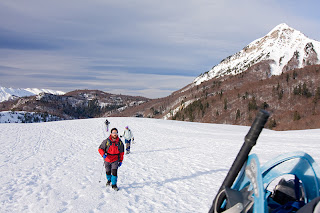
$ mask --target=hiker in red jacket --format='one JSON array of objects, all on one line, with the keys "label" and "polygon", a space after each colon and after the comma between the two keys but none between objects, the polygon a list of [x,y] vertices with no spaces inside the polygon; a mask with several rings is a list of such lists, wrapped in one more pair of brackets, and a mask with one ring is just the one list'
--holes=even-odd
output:
[{"label": "hiker in red jacket", "polygon": [[117,191],[119,190],[117,186],[117,174],[118,166],[119,168],[122,164],[124,153],[124,147],[123,143],[118,136],[118,130],[115,128],[113,128],[109,137],[102,142],[98,150],[101,156],[104,158],[104,162],[106,171],[107,183],[106,185],[108,186],[112,183],[112,188]]}]

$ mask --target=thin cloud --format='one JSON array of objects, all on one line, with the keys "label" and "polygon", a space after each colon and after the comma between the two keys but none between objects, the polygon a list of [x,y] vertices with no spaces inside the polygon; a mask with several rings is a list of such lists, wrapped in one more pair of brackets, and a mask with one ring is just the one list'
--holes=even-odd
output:
[{"label": "thin cloud", "polygon": [[[275,0],[268,1],[264,0],[260,1],[249,0],[245,1],[227,0],[214,1],[210,0],[178,0],[174,1],[166,0],[138,0],[134,1],[130,0],[121,1],[99,0],[86,1],[82,0],[56,1],[32,0],[28,1],[0,1],[0,85],[9,84],[13,87],[24,87],[59,88],[59,90],[66,91],[83,88],[119,92],[123,94],[142,95],[155,98],[168,95],[178,89],[192,82],[195,77],[208,70],[226,57],[240,50],[253,40],[263,36],[277,25],[283,22],[303,32],[313,39],[320,40],[320,18],[315,8],[320,4],[316,1],[306,1],[302,2],[285,0],[280,2]],[[139,88],[139,84],[148,86]],[[116,80],[111,78],[117,76]]]}]

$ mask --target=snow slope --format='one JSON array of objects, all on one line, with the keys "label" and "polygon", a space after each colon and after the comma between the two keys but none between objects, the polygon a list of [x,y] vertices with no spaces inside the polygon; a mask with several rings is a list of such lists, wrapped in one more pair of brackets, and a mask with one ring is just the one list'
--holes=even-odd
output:
[{"label": "snow slope", "polygon": [[[0,124],[0,143],[2,148],[0,152],[0,200],[1,212],[122,212],[208,212],[213,199],[242,144],[249,127],[198,123],[140,118],[107,118],[111,122],[110,127],[118,127],[121,134],[127,124],[131,127],[136,141],[132,146],[132,153],[125,156],[124,161],[118,172],[118,185],[121,190],[117,192],[105,187],[105,175],[102,169],[103,160],[98,153],[98,147],[107,134],[104,128],[104,118],[93,119],[27,124],[16,123],[6,124]],[[264,129],[251,153],[257,153],[262,164],[274,157],[285,152],[298,151],[304,151],[313,156],[316,162],[320,165],[319,144],[320,130],[313,130],[278,132]]]},{"label": "snow slope", "polygon": [[61,95],[65,94],[64,92],[60,91],[56,91],[48,89],[44,89],[30,88],[25,89],[17,88],[19,89],[13,88],[0,87],[0,102],[4,101],[9,100],[16,96],[17,97],[31,96],[39,94],[43,92],[52,94]]},{"label": "snow slope", "polygon": [[43,113],[28,112],[22,111],[0,111],[0,123],[30,123],[45,122],[62,120],[62,119],[56,116],[47,114],[45,117]]}]

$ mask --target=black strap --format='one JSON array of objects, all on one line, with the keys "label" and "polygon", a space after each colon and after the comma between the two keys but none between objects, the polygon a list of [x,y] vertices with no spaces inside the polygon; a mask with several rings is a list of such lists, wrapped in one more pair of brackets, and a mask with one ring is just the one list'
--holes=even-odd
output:
[{"label": "black strap", "polygon": [[120,155],[120,153],[118,154],[111,154],[107,153],[107,155],[111,155],[112,156],[116,155]]}]

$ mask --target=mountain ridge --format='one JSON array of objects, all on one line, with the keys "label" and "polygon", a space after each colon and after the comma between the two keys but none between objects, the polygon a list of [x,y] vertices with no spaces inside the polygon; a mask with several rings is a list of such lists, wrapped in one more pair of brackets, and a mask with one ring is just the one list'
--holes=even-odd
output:
[{"label": "mountain ridge", "polygon": [[19,97],[32,96],[37,95],[41,93],[45,93],[57,95],[64,95],[65,93],[66,92],[51,90],[52,89],[47,89],[29,88],[25,88],[27,89],[21,88],[14,88],[10,87],[8,88],[0,86],[0,102],[1,102],[18,98]]},{"label": "mountain ridge", "polygon": [[[122,111],[126,109],[149,101],[147,97],[119,95],[104,92],[99,90],[74,90],[62,95],[58,95],[47,93],[39,93],[38,95],[21,97],[11,100],[0,102],[0,111],[8,111],[5,116],[9,118],[6,122],[10,122],[11,118],[15,117],[15,114],[10,112],[18,112],[19,116],[22,118],[20,122],[33,122],[33,116],[29,112],[36,112],[35,116],[43,118],[41,119],[35,119],[40,122],[48,121],[47,117],[51,117],[55,120],[63,120],[87,118],[100,117],[107,116],[114,111]],[[28,115],[28,120],[25,119],[26,116],[20,115],[22,114]]]}]

